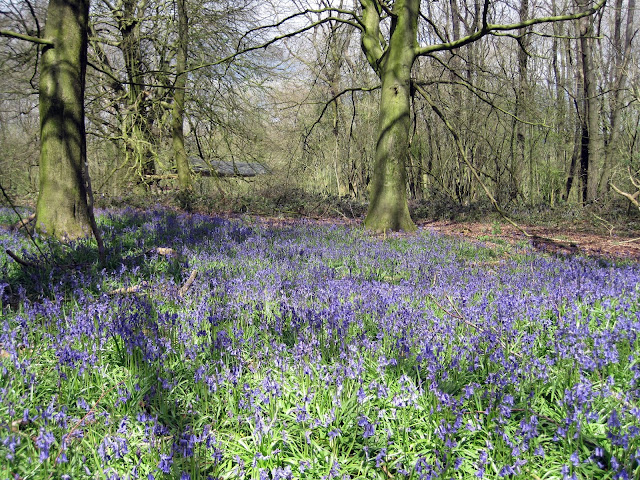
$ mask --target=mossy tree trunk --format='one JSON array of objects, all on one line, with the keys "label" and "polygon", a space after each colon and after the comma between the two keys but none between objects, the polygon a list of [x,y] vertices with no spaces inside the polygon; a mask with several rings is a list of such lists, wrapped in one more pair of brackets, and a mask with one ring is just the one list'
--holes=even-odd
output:
[{"label": "mossy tree trunk", "polygon": [[87,202],[86,173],[86,149],[84,103],[84,83],[87,60],[87,37],[89,0],[49,0],[45,30],[45,38],[53,42],[53,46],[46,46],[43,50],[40,77],[40,125],[41,143],[40,166],[40,187],[36,212],[36,227],[39,231],[64,240],[71,240],[88,236],[92,233],[91,216]]},{"label": "mossy tree trunk", "polygon": [[407,196],[407,181],[406,164],[408,156],[411,121],[410,109],[411,93],[411,71],[416,57],[417,25],[420,4],[420,0],[397,0],[394,4],[390,40],[384,55],[377,39],[379,35],[380,9],[372,2],[363,1],[363,23],[368,26],[368,37],[363,33],[362,45],[368,60],[382,81],[377,140],[369,207],[365,221],[365,226],[375,231],[396,230],[412,231],[416,228],[409,214]]},{"label": "mossy tree trunk", "polygon": [[187,76],[186,71],[186,66],[188,50],[188,20],[186,8],[186,0],[176,0],[177,4],[178,18],[178,36],[176,62],[176,78],[174,86],[172,121],[172,142],[182,203],[187,204],[188,200],[192,193],[192,185],[189,165],[184,143],[184,116]]}]

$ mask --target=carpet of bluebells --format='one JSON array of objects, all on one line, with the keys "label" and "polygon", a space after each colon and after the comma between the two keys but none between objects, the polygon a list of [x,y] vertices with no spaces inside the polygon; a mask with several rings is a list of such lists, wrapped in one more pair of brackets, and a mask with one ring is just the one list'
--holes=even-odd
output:
[{"label": "carpet of bluebells", "polygon": [[[36,238],[37,248],[26,235],[0,230],[0,479],[19,479],[497,479],[625,479],[640,477],[640,266],[577,257],[557,258],[536,253],[527,247],[463,242],[421,230],[414,236],[372,236],[358,227],[320,225],[302,220],[275,227],[252,217],[228,219],[160,210],[100,212],[99,221],[107,247],[107,263],[99,266],[94,245],[89,242],[67,246]],[[7,248],[39,267],[20,265],[4,253]],[[178,256],[159,255],[156,247],[172,248]],[[181,289],[193,271],[198,273],[189,289]],[[0,219],[13,222],[9,211],[1,211]]]}]

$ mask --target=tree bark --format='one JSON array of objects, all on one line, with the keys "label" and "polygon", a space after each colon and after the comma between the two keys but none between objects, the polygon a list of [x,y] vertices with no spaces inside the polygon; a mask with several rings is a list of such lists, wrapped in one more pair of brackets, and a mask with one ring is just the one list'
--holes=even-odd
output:
[{"label": "tree bark", "polygon": [[[528,67],[530,39],[526,27],[519,31],[518,43],[519,47],[518,54],[518,87],[516,93],[515,105],[516,127],[515,137],[516,143],[516,165],[522,169],[528,162],[529,170],[529,191],[530,201],[534,203],[535,181],[535,172],[533,160],[530,156],[527,163],[526,154],[526,139],[525,124],[519,120],[524,120],[526,102],[529,97],[529,90],[528,79],[529,71]],[[521,0],[519,15],[521,23],[529,19],[529,0]]]},{"label": "tree bark", "polygon": [[128,111],[123,120],[125,122],[124,128],[129,139],[125,148],[139,166],[141,176],[154,175],[156,171],[153,152],[151,146],[153,142],[151,131],[154,120],[153,114],[149,111],[150,93],[145,87],[146,77],[143,68],[142,48],[141,44],[142,36],[141,27],[142,17],[147,7],[147,0],[124,0],[113,13],[118,23],[118,29],[122,37],[119,47],[122,52],[126,71],[129,82]]},{"label": "tree bark", "polygon": [[600,120],[593,55],[593,17],[583,17],[579,23],[579,38],[581,65],[583,82],[583,104],[581,164],[582,194],[583,205],[595,198],[597,187],[597,179],[595,172],[601,161],[601,155]]},{"label": "tree bark", "polygon": [[[396,230],[414,231],[416,227],[411,218],[408,209],[406,164],[408,156],[410,127],[411,71],[416,55],[417,22],[420,4],[420,0],[398,0],[394,3],[390,42],[384,58],[378,57],[373,63],[379,65],[378,73],[382,82],[377,141],[374,167],[368,212],[364,223],[366,227],[375,231]],[[376,55],[372,53],[367,58]]]},{"label": "tree bark", "polygon": [[610,88],[613,92],[610,102],[608,136],[605,141],[604,162],[597,191],[608,188],[619,144],[621,115],[624,107],[623,95],[626,88],[628,76],[628,67],[632,57],[631,51],[633,39],[637,32],[634,27],[634,18],[636,7],[636,0],[629,0],[628,4],[624,40],[621,39],[623,0],[616,0],[615,7],[615,13],[613,47],[615,51],[613,68],[611,73]]},{"label": "tree bark", "polygon": [[186,68],[188,49],[188,20],[186,8],[186,0],[176,0],[178,13],[178,38],[176,62],[176,78],[174,86],[172,126],[172,142],[178,178],[179,187],[184,203],[191,194],[192,186],[189,165],[184,143],[184,110],[186,91],[186,85],[187,79]]},{"label": "tree bark", "polygon": [[48,8],[45,38],[53,43],[55,47],[47,46],[43,49],[40,79],[40,125],[41,143],[40,166],[40,188],[36,211],[36,227],[39,231],[63,240],[70,240],[89,236],[91,232],[91,217],[87,202],[87,193],[84,175],[86,158],[86,146],[84,112],[84,83],[87,59],[87,39],[89,0],[50,0]]}]

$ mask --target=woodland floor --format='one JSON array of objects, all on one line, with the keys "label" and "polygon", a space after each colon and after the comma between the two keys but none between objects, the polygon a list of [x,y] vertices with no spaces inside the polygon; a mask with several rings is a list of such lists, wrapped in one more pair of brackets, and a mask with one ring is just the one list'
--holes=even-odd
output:
[{"label": "woodland floor", "polygon": [[[418,227],[453,237],[461,237],[469,240],[500,244],[505,243],[513,245],[528,243],[541,252],[559,255],[584,255],[597,258],[640,261],[640,232],[622,225],[611,229],[609,234],[602,233],[603,227],[586,221],[575,222],[570,226],[563,224],[556,226],[524,224],[519,224],[527,234],[502,220],[499,224],[496,220],[476,221],[452,220],[420,220],[416,221]],[[254,217],[258,222],[276,226],[292,223],[297,219],[265,216]],[[361,224],[361,220],[338,218],[330,218],[308,219],[308,221],[330,224]]]},{"label": "woodland floor", "polygon": [[629,233],[618,235],[614,233],[606,235],[593,232],[585,225],[571,229],[555,227],[525,225],[521,225],[524,230],[534,238],[526,237],[524,233],[512,226],[503,224],[497,229],[494,223],[482,222],[455,222],[438,220],[431,222],[427,221],[419,222],[419,226],[450,236],[461,236],[466,238],[487,241],[501,240],[511,244],[528,241],[537,249],[551,253],[560,254],[581,254],[596,257],[619,259],[640,260],[640,236],[632,237]]},{"label": "woodland floor", "polygon": [[[457,215],[452,220],[440,219],[417,218],[416,223],[418,227],[449,236],[490,243],[517,245],[530,244],[538,250],[555,255],[585,255],[590,257],[623,260],[640,261],[640,217],[636,215],[622,215],[611,210],[601,210],[597,213],[588,209],[575,211],[558,209],[533,214],[529,212],[516,219],[523,232],[493,212],[483,214]],[[345,214],[334,208],[334,212],[341,215],[331,214],[329,208],[321,215],[266,215],[262,212],[244,214],[228,211],[212,211],[208,208],[195,210],[223,217],[250,217],[256,222],[276,226],[281,226],[297,222],[303,217],[306,221],[322,224],[362,225],[362,218],[352,218],[367,211],[361,208],[354,213],[353,208]]]}]

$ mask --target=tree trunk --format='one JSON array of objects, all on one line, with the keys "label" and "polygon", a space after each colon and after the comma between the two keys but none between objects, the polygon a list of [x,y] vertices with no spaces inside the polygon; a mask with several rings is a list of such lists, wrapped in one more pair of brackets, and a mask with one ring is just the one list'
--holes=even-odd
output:
[{"label": "tree trunk", "polygon": [[182,202],[186,203],[187,197],[191,195],[192,186],[188,160],[184,144],[184,110],[186,82],[187,78],[186,71],[186,67],[188,48],[188,19],[186,9],[186,0],[176,0],[178,13],[178,40],[176,62],[176,78],[174,86],[172,128],[172,142],[179,184],[180,192],[183,197]]},{"label": "tree trunk", "polygon": [[379,73],[382,83],[375,161],[368,212],[364,223],[366,227],[375,231],[396,230],[414,231],[416,228],[409,214],[407,196],[406,166],[408,155],[410,126],[411,72],[415,57],[417,22],[420,4],[420,0],[396,0],[393,9],[394,17],[392,21],[390,42],[385,56],[380,64]]},{"label": "tree trunk", "polygon": [[151,146],[153,142],[151,131],[155,119],[150,109],[150,91],[145,89],[146,77],[143,70],[141,21],[148,4],[147,0],[125,0],[121,3],[116,4],[118,9],[113,12],[114,16],[117,20],[118,28],[122,37],[119,47],[122,52],[126,71],[129,82],[128,109],[124,119],[125,124],[123,127],[127,143],[125,147],[128,153],[139,167],[139,173],[142,178],[147,175],[154,175],[156,171],[153,152]]},{"label": "tree trunk", "polygon": [[613,71],[611,72],[610,89],[614,91],[610,101],[609,123],[608,128],[609,134],[605,142],[604,163],[598,187],[598,192],[607,189],[618,152],[620,132],[620,124],[622,112],[625,107],[623,97],[627,84],[629,63],[632,57],[631,51],[633,39],[637,33],[634,27],[634,18],[636,7],[636,0],[629,0],[627,9],[624,42],[621,35],[622,25],[622,0],[617,0],[614,7],[615,13],[613,46],[615,50]]},{"label": "tree trunk", "polygon": [[563,201],[568,201],[573,183],[577,165],[578,159],[581,158],[581,144],[582,128],[577,128],[574,137],[574,147],[572,155],[565,185],[565,191],[563,197]]},{"label": "tree trunk", "polygon": [[596,194],[598,179],[595,174],[597,168],[600,164],[601,150],[599,107],[596,86],[596,81],[593,58],[593,17],[584,17],[579,21],[580,35],[579,39],[583,85],[583,106],[581,165],[581,177],[583,182],[582,191],[582,198],[583,204],[593,200]]},{"label": "tree trunk", "polygon": [[[529,54],[530,38],[527,33],[527,29],[524,28],[519,31],[518,43],[519,47],[518,54],[518,87],[516,92],[515,109],[515,118],[516,162],[517,168],[524,168],[526,163],[526,139],[525,124],[519,120],[524,120],[525,114],[525,106],[529,96],[528,76],[529,72],[528,66]],[[535,186],[535,171],[533,159],[531,156],[528,160],[529,172],[529,199],[532,204],[537,200],[534,198]],[[521,0],[519,12],[519,20],[523,22],[529,19],[529,0]]]},{"label": "tree trunk", "polygon": [[86,146],[84,112],[84,82],[87,59],[87,37],[89,0],[50,0],[47,15],[45,38],[54,42],[54,47],[47,46],[43,49],[40,80],[40,125],[41,143],[40,166],[40,188],[36,212],[36,226],[39,231],[64,240],[70,240],[89,236],[91,232],[91,218],[87,202],[87,194],[84,175],[86,158]]}]

